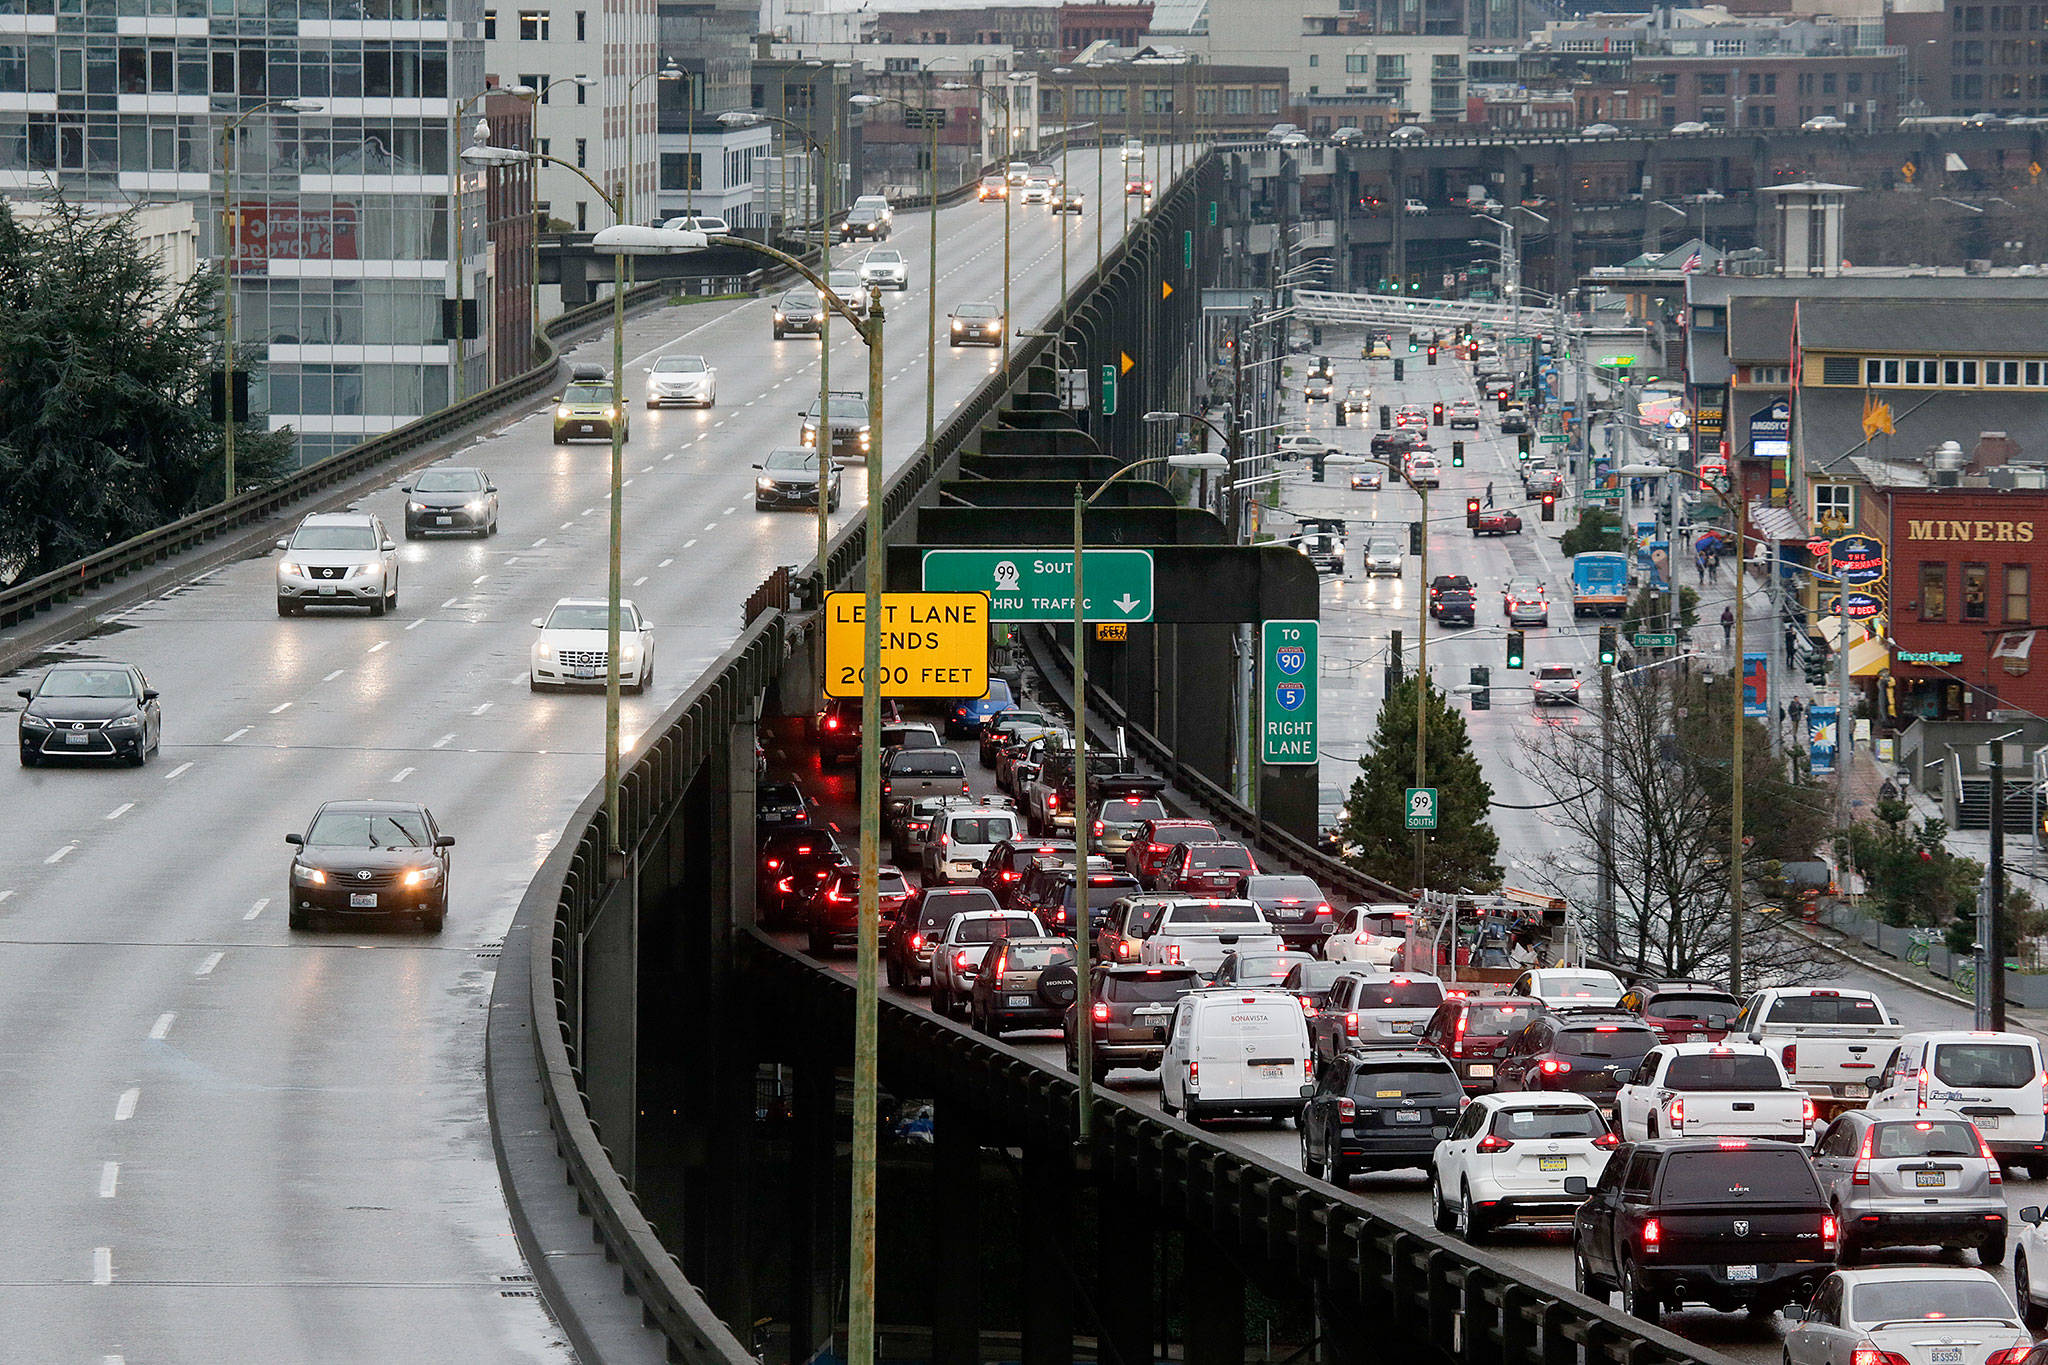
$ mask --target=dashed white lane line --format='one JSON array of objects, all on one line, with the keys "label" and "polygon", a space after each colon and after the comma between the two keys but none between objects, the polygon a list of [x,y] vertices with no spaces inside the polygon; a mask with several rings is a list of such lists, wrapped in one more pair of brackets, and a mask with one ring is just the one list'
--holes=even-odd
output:
[{"label": "dashed white lane line", "polygon": [[735,511],[737,507],[730,506],[723,510],[722,516],[731,516]]},{"label": "dashed white lane line", "polygon": [[431,748],[438,750],[444,747],[457,737],[454,733],[444,734],[432,744]]},{"label": "dashed white lane line", "polygon": [[531,677],[530,671],[522,671],[522,672],[511,676],[507,681],[512,684],[516,684],[523,681],[530,681]]},{"label": "dashed white lane line", "polygon": [[368,652],[373,654],[381,651],[388,647],[390,641],[380,641],[371,647]]},{"label": "dashed white lane line", "polygon": [[16,892],[11,888],[6,890],[0,890],[0,903],[3,903],[15,896]]},{"label": "dashed white lane line", "polygon": [[174,780],[190,769],[194,764],[190,761],[186,761],[165,774],[162,780],[169,781]]},{"label": "dashed white lane line", "polygon": [[343,675],[345,670],[341,669],[336,669],[322,677],[322,682],[330,682]]},{"label": "dashed white lane line", "polygon": [[594,507],[589,507],[580,512],[578,517],[585,517],[593,515],[598,509]]},{"label": "dashed white lane line", "polygon": [[123,1122],[133,1118],[142,1091],[137,1086],[124,1090],[118,1097],[114,1113],[114,1121]]},{"label": "dashed white lane line", "polygon": [[539,548],[547,544],[547,537],[541,537],[531,544],[530,548]]},{"label": "dashed white lane line", "polygon": [[675,452],[671,452],[663,456],[664,462],[671,460],[675,457]]},{"label": "dashed white lane line", "polygon": [[117,1353],[103,1355],[101,1365],[125,1365],[125,1356]]},{"label": "dashed white lane line", "polygon": [[270,902],[270,898],[266,897],[255,901],[243,917],[244,921],[254,920],[259,917]]},{"label": "dashed white lane line", "polygon": [[425,623],[425,618],[418,618],[407,624],[404,629],[408,631],[418,628]]},{"label": "dashed white lane line", "polygon": [[276,706],[270,709],[269,714],[273,715],[277,715],[290,708],[294,703],[287,701]]},{"label": "dashed white lane line", "polygon": [[474,716],[480,716],[492,708],[493,703],[487,702],[481,704],[472,710],[471,714]]},{"label": "dashed white lane line", "polygon": [[99,1198],[110,1199],[115,1197],[119,1178],[119,1163],[114,1161],[103,1161],[99,1184]]},{"label": "dashed white lane line", "polygon": [[673,558],[665,558],[659,562],[657,567],[663,569],[671,566],[673,562]]},{"label": "dashed white lane line", "polygon": [[478,576],[472,580],[472,585],[478,585],[483,583],[490,575],[487,573]]},{"label": "dashed white lane line", "polygon": [[651,464],[643,467],[639,472],[643,474],[653,472],[655,466]]},{"label": "dashed white lane line", "polygon": [[104,818],[109,821],[118,819],[134,808],[134,802],[127,802],[118,806],[108,813]]},{"label": "dashed white lane line", "polygon": [[398,783],[402,782],[415,772],[415,768],[408,766],[401,769],[390,778],[391,783]]},{"label": "dashed white lane line", "polygon": [[204,977],[209,976],[224,958],[224,953],[216,950],[203,959],[194,971],[195,977]]},{"label": "dashed white lane line", "polygon": [[562,523],[558,529],[565,530],[573,529],[575,523],[573,520],[568,522]]},{"label": "dashed white lane line", "polygon": [[645,575],[636,579],[632,585],[636,588],[645,584],[649,580]]},{"label": "dashed white lane line", "polygon": [[440,609],[446,610],[452,608],[458,604],[461,599],[458,597],[452,597],[442,603]]},{"label": "dashed white lane line", "polygon": [[622,480],[621,487],[623,488],[631,485],[635,481],[631,476]]},{"label": "dashed white lane line", "polygon": [[695,537],[687,541],[686,541],[683,547],[686,550],[691,548],[699,542]]},{"label": "dashed white lane line", "polygon": [[76,850],[78,846],[76,843],[70,843],[59,848],[44,860],[46,865],[59,863]]},{"label": "dashed white lane line", "polygon": [[159,1015],[148,1034],[149,1041],[161,1041],[166,1039],[176,1017],[175,1012],[166,1012]]},{"label": "dashed white lane line", "polygon": [[249,733],[250,727],[245,726],[226,736],[221,742],[224,743],[232,743]]},{"label": "dashed white lane line", "polygon": [[715,529],[717,522],[705,524],[704,530],[709,531]]},{"label": "dashed white lane line", "polygon": [[106,1286],[111,1285],[113,1278],[112,1250],[108,1247],[96,1247],[93,1252],[93,1264],[92,1281],[95,1286]]}]

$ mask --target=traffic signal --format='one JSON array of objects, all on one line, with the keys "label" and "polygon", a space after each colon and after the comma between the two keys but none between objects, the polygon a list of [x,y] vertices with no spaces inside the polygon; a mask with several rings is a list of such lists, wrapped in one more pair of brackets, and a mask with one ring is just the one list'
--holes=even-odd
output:
[{"label": "traffic signal", "polygon": [[1432,425],[1440,426],[1444,423],[1445,405],[1441,402],[1435,402],[1432,407],[1431,417]]},{"label": "traffic signal", "polygon": [[1469,497],[1466,501],[1466,521],[1468,528],[1476,529],[1480,510],[1480,500],[1476,497]]},{"label": "traffic signal", "polygon": [[1542,521],[1553,522],[1555,518],[1556,493],[1543,493],[1540,500],[1541,510],[1540,516]]},{"label": "traffic signal", "polygon": [[1614,665],[1618,656],[1618,627],[1611,625],[1602,625],[1599,630],[1599,663],[1604,666]]},{"label": "traffic signal", "polygon": [[1420,348],[1419,341],[1411,334],[1408,339],[1407,350],[1412,354],[1417,352]]},{"label": "traffic signal", "polygon": [[1327,451],[1318,450],[1312,453],[1310,459],[1312,475],[1312,482],[1319,483],[1325,482],[1325,462],[1327,455]]},{"label": "traffic signal", "polygon": [[1426,356],[1428,365],[1433,366],[1437,364],[1438,347],[1433,344],[1427,348]]},{"label": "traffic signal", "polygon": [[1807,683],[1815,685],[1824,685],[1827,680],[1827,660],[1819,652],[1809,652],[1804,659],[1804,673]]},{"label": "traffic signal", "polygon": [[1490,709],[1490,669],[1485,666],[1473,666],[1470,670],[1470,683],[1475,690],[1471,693],[1471,706],[1474,711]]},{"label": "traffic signal", "polygon": [[1512,629],[1507,634],[1506,662],[1509,669],[1520,670],[1524,668],[1525,652],[1525,632],[1518,629]]},{"label": "traffic signal", "polygon": [[1517,441],[1518,459],[1525,461],[1531,457],[1532,447],[1532,434],[1525,431],[1518,434]]},{"label": "traffic signal", "polygon": [[1393,377],[1396,382],[1402,381],[1404,377],[1404,359],[1397,357],[1393,361]]},{"label": "traffic signal", "polygon": [[1387,404],[1381,404],[1378,409],[1379,417],[1379,429],[1383,431],[1391,430],[1391,406]]},{"label": "traffic signal", "polygon": [[1409,555],[1418,557],[1423,554],[1424,546],[1424,524],[1419,521],[1412,521],[1409,525]]},{"label": "traffic signal", "polygon": [[1452,446],[1452,467],[1462,469],[1465,465],[1465,449],[1463,441],[1453,441]]},{"label": "traffic signal", "polygon": [[1322,344],[1323,337],[1321,324],[1317,323],[1310,326],[1311,344],[1318,345]]}]

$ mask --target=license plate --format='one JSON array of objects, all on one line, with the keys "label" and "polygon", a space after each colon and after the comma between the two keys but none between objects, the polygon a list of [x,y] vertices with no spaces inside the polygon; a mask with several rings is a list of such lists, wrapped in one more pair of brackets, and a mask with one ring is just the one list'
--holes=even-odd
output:
[{"label": "license plate", "polygon": [[1727,1267],[1727,1278],[1730,1283],[1747,1282],[1754,1282],[1758,1277],[1758,1267],[1753,1263],[1743,1265],[1731,1265]]},{"label": "license plate", "polygon": [[1415,1027],[1412,1023],[1404,1022],[1395,1022],[1390,1025],[1390,1032],[1398,1034],[1411,1034]]},{"label": "license plate", "polygon": [[66,744],[83,746],[88,743],[89,736],[82,733],[74,734],[68,733],[64,736]]},{"label": "license plate", "polygon": [[1930,1365],[1963,1365],[1965,1355],[1964,1348],[1959,1346],[1936,1346],[1930,1348]]},{"label": "license plate", "polygon": [[1399,1124],[1419,1124],[1425,1121],[1425,1115],[1419,1111],[1397,1110],[1391,1112],[1392,1121]]},{"label": "license plate", "polygon": [[1945,1173],[1934,1171],[1920,1171],[1915,1173],[1915,1186],[1919,1188],[1936,1188],[1945,1187],[1947,1180]]},{"label": "license plate", "polygon": [[1561,1172],[1567,1170],[1567,1157],[1560,1155],[1546,1155],[1538,1157],[1539,1172]]},{"label": "license plate", "polygon": [[594,679],[600,676],[598,669],[591,667],[577,667],[572,670],[573,676],[579,679]]},{"label": "license plate", "polygon": [[1008,1007],[1017,1008],[1028,1007],[1031,998],[1027,995],[1008,995],[1006,999]]},{"label": "license plate", "polygon": [[1999,1127],[2000,1121],[1997,1115],[1972,1115],[1972,1119],[1979,1131],[1996,1131]]},{"label": "license plate", "polygon": [[595,434],[595,425],[592,423],[582,423],[579,429],[582,434]]},{"label": "license plate", "polygon": [[1259,1068],[1259,1074],[1262,1079],[1277,1079],[1287,1074],[1288,1068],[1282,1065],[1264,1065]]},{"label": "license plate", "polygon": [[437,525],[451,525],[453,520],[452,516],[437,516],[435,519]]},{"label": "license plate", "polygon": [[1469,1067],[1470,1075],[1475,1078],[1489,1078],[1495,1075],[1495,1068],[1493,1064],[1483,1063],[1472,1063]]},{"label": "license plate", "polygon": [[318,590],[320,596],[332,596],[336,594],[337,590],[336,586],[329,584],[320,584]]},{"label": "license plate", "polygon": [[1867,1084],[1851,1083],[1843,1085],[1843,1095],[1848,1098],[1868,1098],[1869,1090]]},{"label": "license plate", "polygon": [[378,903],[378,897],[376,893],[350,893],[350,908],[376,908]]}]

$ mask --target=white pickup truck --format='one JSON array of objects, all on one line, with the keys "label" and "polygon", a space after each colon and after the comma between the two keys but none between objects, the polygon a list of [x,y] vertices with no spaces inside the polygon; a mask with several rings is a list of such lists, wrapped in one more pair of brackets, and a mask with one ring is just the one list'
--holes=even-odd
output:
[{"label": "white pickup truck", "polygon": [[1666,1044],[1651,1049],[1621,1084],[1615,1105],[1623,1142],[1675,1137],[1768,1138],[1804,1143],[1814,1118],[1812,1099],[1790,1085],[1776,1057],[1755,1044],[1728,1041]]},{"label": "white pickup truck", "polygon": [[1141,943],[1139,961],[1146,965],[1192,967],[1205,978],[1213,976],[1226,954],[1278,953],[1284,950],[1283,938],[1258,905],[1248,900],[1192,898],[1171,900],[1160,912],[1148,936]]},{"label": "white pickup truck", "polygon": [[1726,1038],[1760,1045],[1781,1063],[1792,1085],[1813,1097],[1822,1120],[1830,1120],[1843,1109],[1861,1107],[1869,1097],[1871,1085],[1905,1031],[1876,996],[1867,991],[1828,987],[1788,987],[1756,991],[1742,1006]]}]

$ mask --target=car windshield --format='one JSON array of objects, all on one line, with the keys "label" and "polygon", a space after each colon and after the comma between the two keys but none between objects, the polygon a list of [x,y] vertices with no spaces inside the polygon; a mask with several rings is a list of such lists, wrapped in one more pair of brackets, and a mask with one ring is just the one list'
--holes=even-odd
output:
[{"label": "car windshield", "polygon": [[1350,1094],[1354,1099],[1373,1100],[1423,1100],[1453,1104],[1463,1096],[1462,1083],[1447,1064],[1433,1067],[1403,1062],[1383,1064],[1362,1064],[1353,1072],[1350,1082]]},{"label": "car windshield", "polygon": [[764,470],[779,472],[807,472],[815,476],[818,466],[818,456],[816,450],[808,448],[781,448],[771,451],[764,462]]},{"label": "car windshield", "polygon": [[1677,1057],[1671,1061],[1663,1084],[1668,1090],[1728,1091],[1782,1088],[1783,1082],[1770,1057],[1762,1054],[1731,1052]]},{"label": "car windshield", "polygon": [[1013,936],[1035,936],[1039,931],[1031,919],[1023,917],[1006,916],[978,918],[959,925],[954,941],[960,943],[985,944]]},{"label": "car windshield", "polygon": [[1150,838],[1153,843],[1164,845],[1175,845],[1192,841],[1213,840],[1216,836],[1215,828],[1206,824],[1194,825],[1167,825],[1154,828]]},{"label": "car windshield", "polygon": [[1285,988],[1294,991],[1327,991],[1334,982],[1347,968],[1347,963],[1312,960],[1296,962],[1285,981]]},{"label": "car windshield", "polygon": [[1313,880],[1305,876],[1285,875],[1262,875],[1246,879],[1245,895],[1258,899],[1292,899],[1321,902],[1323,898],[1321,890]]},{"label": "car windshield", "polygon": [[1529,1024],[1533,1011],[1529,1006],[1510,1004],[1491,1005],[1485,1004],[1474,1004],[1467,1007],[1464,1016],[1464,1036],[1470,1038],[1494,1038],[1503,1037]]},{"label": "car windshield", "polygon": [[756,799],[756,808],[784,809],[794,807],[801,807],[804,803],[799,789],[796,785],[788,783],[766,783],[757,788]]},{"label": "car windshield", "polygon": [[1617,979],[1605,973],[1570,974],[1566,973],[1549,973],[1540,978],[1542,996],[1549,999],[1616,998],[1621,993]]},{"label": "car windshield", "polygon": [[291,547],[298,550],[375,550],[379,546],[374,528],[368,524],[335,524],[303,525],[292,538]]},{"label": "car windshield", "polygon": [[1665,1163],[1658,1201],[1667,1205],[1767,1204],[1772,1203],[1818,1204],[1821,1197],[1817,1181],[1804,1150],[1768,1142],[1730,1150],[1718,1149],[1671,1152]]},{"label": "car windshield", "polygon": [[38,697],[57,698],[131,698],[137,694],[133,678],[125,669],[57,669],[47,673],[37,693]]},{"label": "car windshield", "polygon": [[315,846],[361,848],[426,847],[429,843],[426,823],[421,813],[409,811],[326,811],[317,817],[306,837],[307,844]]},{"label": "car windshield", "polygon": [[816,306],[817,300],[805,292],[799,291],[791,291],[783,296],[778,306],[785,313],[793,311],[809,311]]},{"label": "car windshield", "polygon": [[[547,618],[545,629],[553,630],[608,630],[608,607],[604,602],[558,604]],[[621,604],[621,630],[637,630],[637,613],[631,605]]]},{"label": "car windshield", "polygon": [[1517,1107],[1504,1109],[1496,1114],[1491,1125],[1491,1135],[1513,1141],[1600,1137],[1609,1130],[1598,1110],[1588,1106],[1545,1106],[1538,1108]]},{"label": "car windshield", "polygon": [[1384,980],[1370,980],[1360,983],[1357,999],[1358,1008],[1433,1008],[1442,1002],[1444,994],[1441,984],[1433,979],[1393,978]]},{"label": "car windshield", "polygon": [[897,776],[959,776],[965,773],[958,755],[949,750],[935,750],[899,751],[890,765],[890,774]]},{"label": "car windshield", "polygon": [[425,471],[415,480],[414,489],[419,492],[464,492],[481,490],[484,486],[484,481],[479,471],[472,469],[438,469]]},{"label": "car windshield", "polygon": [[1872,1148],[1874,1156],[1883,1158],[1938,1157],[1981,1157],[1978,1135],[1971,1123],[1957,1120],[1921,1120],[1910,1122],[1891,1122],[1877,1124]]},{"label": "car windshield", "polygon": [[982,817],[957,817],[949,822],[948,833],[955,843],[970,845],[990,845],[1013,836],[1015,832],[1014,817],[1003,815]]},{"label": "car windshield", "polygon": [[1948,1319],[2011,1319],[2015,1313],[2001,1286],[1988,1278],[1938,1279],[1915,1276],[1907,1279],[1866,1282],[1852,1286],[1850,1319],[1859,1324]]},{"label": "car windshield", "polygon": [[1252,866],[1248,852],[1238,845],[1217,845],[1206,847],[1198,847],[1190,851],[1189,867],[1199,869],[1246,869]]},{"label": "car windshield", "polygon": [[1138,901],[1133,903],[1125,919],[1125,932],[1128,936],[1141,937],[1147,933],[1165,907],[1166,901]]},{"label": "car windshield", "polygon": [[659,357],[652,368],[659,373],[702,373],[708,368],[702,356],[679,356],[672,355]]},{"label": "car windshield", "polygon": [[1104,977],[1101,995],[1104,1000],[1123,1003],[1155,1003],[1172,1001],[1193,989],[1196,983],[1193,970],[1149,970],[1141,975],[1112,974]]},{"label": "car windshield", "polygon": [[866,259],[869,264],[899,264],[904,260],[901,252],[894,249],[877,249],[869,253]]},{"label": "car windshield", "polygon": [[1657,1036],[1648,1029],[1621,1025],[1597,1025],[1589,1028],[1561,1029],[1557,1035],[1552,1049],[1560,1055],[1602,1058],[1641,1057],[1657,1044]]},{"label": "car windshield", "polygon": [[1706,1022],[1718,1019],[1724,1023],[1732,1019],[1741,1006],[1732,997],[1710,992],[1681,994],[1659,994],[1648,1002],[1644,1013],[1665,1019]]},{"label": "car windshield", "polygon": [[1541,584],[1533,578],[1518,578],[1511,581],[1507,587],[1508,594],[1512,596],[1532,596],[1541,591]]},{"label": "car windshield", "polygon": [[1949,1086],[2013,1089],[2029,1086],[2040,1069],[2033,1050],[2022,1043],[1941,1043],[1935,1047],[1934,1076]]},{"label": "car windshield", "polygon": [[562,402],[567,406],[608,404],[612,396],[611,387],[607,384],[571,384],[565,391]]},{"label": "car windshield", "polygon": [[1263,920],[1256,907],[1241,903],[1222,902],[1192,903],[1182,902],[1173,907],[1171,926],[1241,924]]},{"label": "car windshield", "polygon": [[1012,943],[1007,952],[1007,965],[1009,970],[1041,970],[1060,963],[1071,963],[1074,959],[1074,948],[1069,944],[1027,943]]},{"label": "car windshield", "polygon": [[1278,982],[1285,980],[1296,966],[1310,960],[1302,953],[1282,953],[1278,954],[1248,954],[1237,959],[1234,969],[1236,979],[1241,982],[1262,979]]},{"label": "car windshield", "polygon": [[918,928],[929,928],[942,925],[958,914],[965,912],[997,911],[1001,908],[993,894],[985,889],[979,887],[954,889],[941,892],[927,891],[918,918]]},{"label": "car windshield", "polygon": [[866,420],[868,416],[868,407],[865,399],[861,397],[841,398],[834,397],[830,404],[830,413],[833,419],[851,419]]},{"label": "car windshield", "polygon": [[1882,1026],[1887,1022],[1877,1002],[1873,998],[1825,994],[1780,997],[1771,1007],[1768,1017],[1769,1024],[1804,1024]]},{"label": "car windshield", "polygon": [[991,304],[970,304],[958,305],[953,314],[956,318],[976,320],[993,319],[1000,316],[1000,310]]}]

